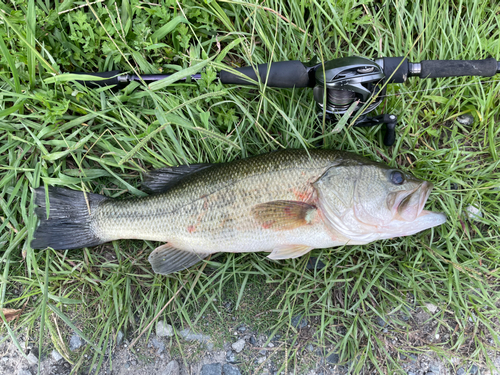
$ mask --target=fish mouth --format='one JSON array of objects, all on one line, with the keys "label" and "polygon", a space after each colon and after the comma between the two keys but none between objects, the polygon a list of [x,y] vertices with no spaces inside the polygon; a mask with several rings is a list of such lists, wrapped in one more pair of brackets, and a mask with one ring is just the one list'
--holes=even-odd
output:
[{"label": "fish mouth", "polygon": [[415,220],[424,212],[423,208],[433,188],[433,184],[425,180],[422,184],[412,191],[407,194],[400,197],[399,202],[396,202],[395,206],[397,214],[395,219],[411,222]]},{"label": "fish mouth", "polygon": [[380,238],[391,238],[395,236],[407,236],[415,234],[424,230],[444,224],[448,218],[442,213],[434,212],[423,209],[433,187],[432,183],[428,182],[424,182],[414,190],[398,198],[399,202],[395,202],[394,207],[398,207],[393,221],[382,229],[381,232],[384,233]]}]

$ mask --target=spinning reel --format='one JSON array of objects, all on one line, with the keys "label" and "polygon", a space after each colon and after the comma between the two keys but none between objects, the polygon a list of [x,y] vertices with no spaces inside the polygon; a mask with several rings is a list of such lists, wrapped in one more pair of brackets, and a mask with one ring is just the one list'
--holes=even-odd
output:
[{"label": "spinning reel", "polygon": [[[384,114],[372,117],[366,115],[379,106],[385,95],[386,85],[393,83],[404,83],[408,77],[433,78],[467,76],[477,76],[490,77],[500,72],[500,63],[492,58],[481,60],[425,60],[419,63],[412,63],[401,57],[385,57],[373,61],[362,57],[352,56],[319,63],[315,59],[305,64],[299,61],[286,61],[239,68],[228,71],[221,71],[218,77],[221,83],[228,84],[250,85],[260,81],[271,87],[282,88],[313,88],[313,96],[319,107],[319,115],[327,114],[325,119],[336,122],[341,115],[355,116],[354,126],[374,126],[386,123],[384,144],[389,147],[395,142],[397,118],[394,114]],[[123,86],[135,80],[148,84],[168,77],[171,75],[120,75],[119,70],[105,73],[88,73],[101,79],[97,81],[90,81],[90,85],[99,86],[114,85]],[[196,80],[201,78],[201,74],[195,74],[190,78]]]}]

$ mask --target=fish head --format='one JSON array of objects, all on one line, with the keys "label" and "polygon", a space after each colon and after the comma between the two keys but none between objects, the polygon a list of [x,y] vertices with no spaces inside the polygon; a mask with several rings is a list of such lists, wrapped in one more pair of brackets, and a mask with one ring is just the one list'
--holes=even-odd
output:
[{"label": "fish head", "polygon": [[409,173],[361,158],[355,158],[330,167],[314,184],[317,191],[318,205],[327,222],[335,232],[350,240],[352,244],[366,243],[379,239],[410,235],[444,223],[447,218],[442,214],[424,210],[424,206],[433,187],[432,183],[418,179]]}]

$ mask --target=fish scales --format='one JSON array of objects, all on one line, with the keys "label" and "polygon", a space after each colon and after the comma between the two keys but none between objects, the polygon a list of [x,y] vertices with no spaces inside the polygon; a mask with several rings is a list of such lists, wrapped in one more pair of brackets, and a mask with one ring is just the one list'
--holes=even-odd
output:
[{"label": "fish scales", "polygon": [[[167,241],[179,248],[188,250],[223,251],[237,252],[252,251],[269,251],[292,234],[281,234],[278,227],[270,236],[254,218],[251,211],[255,205],[276,200],[306,201],[312,197],[312,182],[320,176],[336,158],[341,156],[341,152],[310,151],[310,155],[298,150],[292,150],[240,160],[233,163],[215,165],[185,178],[177,185],[165,193],[144,198],[104,202],[94,214],[94,230],[99,237],[108,241],[121,238],[137,238],[160,241]],[[312,227],[295,234],[300,237],[310,232],[313,237],[323,234],[323,240],[327,239],[325,233],[319,233],[321,228]]]}]

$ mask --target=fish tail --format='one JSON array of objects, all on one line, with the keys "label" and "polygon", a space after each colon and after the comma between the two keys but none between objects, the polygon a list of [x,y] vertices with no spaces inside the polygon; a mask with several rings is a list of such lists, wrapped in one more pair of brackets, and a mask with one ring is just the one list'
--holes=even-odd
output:
[{"label": "fish tail", "polygon": [[99,238],[92,225],[92,214],[101,201],[109,199],[101,195],[70,190],[62,188],[48,187],[48,196],[49,210],[47,218],[47,210],[45,189],[41,187],[34,190],[36,191],[35,203],[38,207],[34,210],[39,219],[39,224],[34,234],[34,238],[31,243],[31,247],[35,249],[43,249],[49,247],[59,250],[88,247],[95,246],[105,242]]}]

